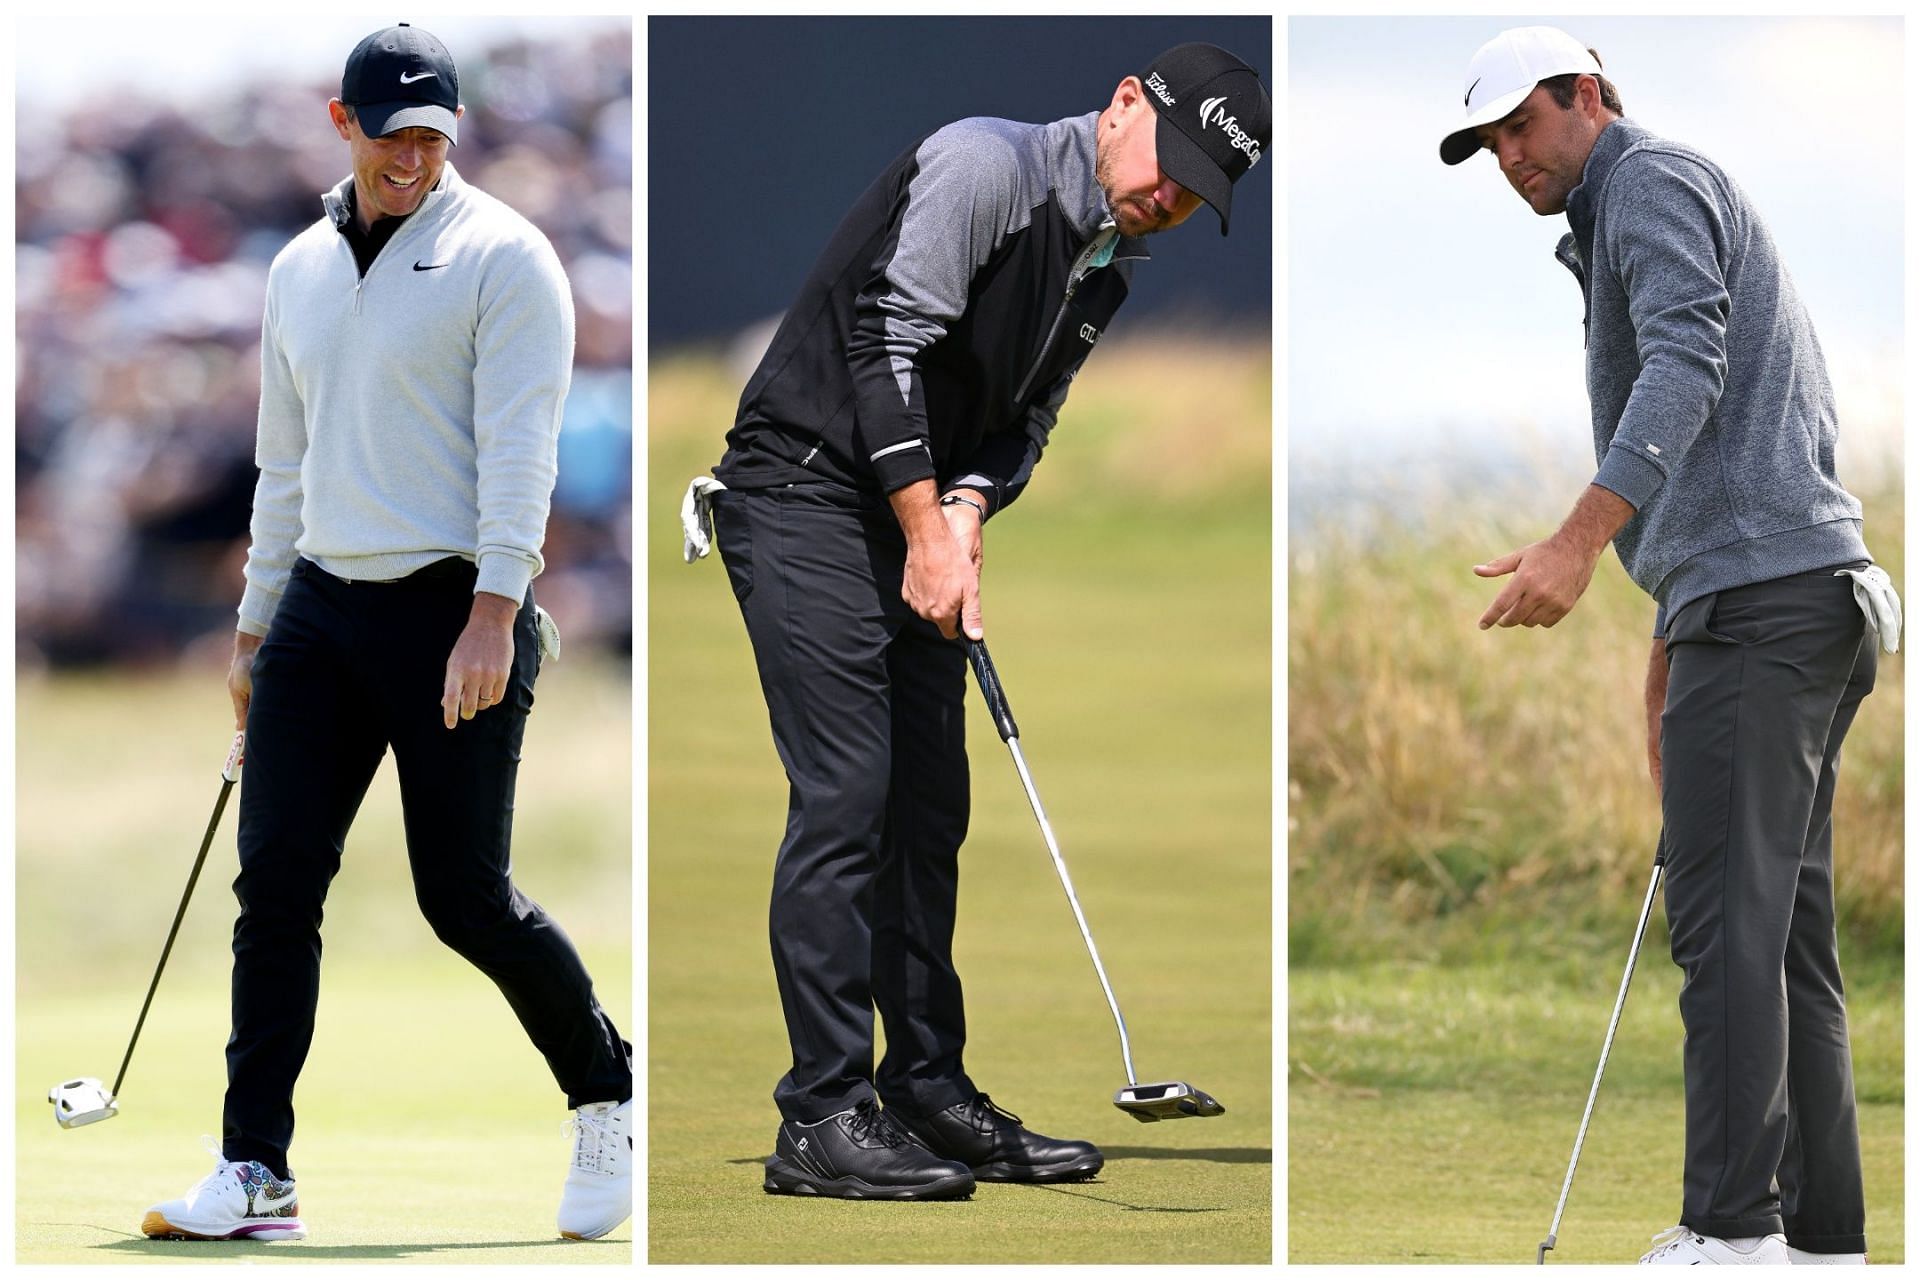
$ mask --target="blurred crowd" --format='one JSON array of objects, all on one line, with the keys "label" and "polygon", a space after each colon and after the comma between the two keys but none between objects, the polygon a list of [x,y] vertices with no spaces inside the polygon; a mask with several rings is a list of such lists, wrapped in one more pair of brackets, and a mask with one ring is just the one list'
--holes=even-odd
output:
[{"label": "blurred crowd", "polygon": [[[320,194],[348,175],[347,153],[324,114],[339,82],[245,84],[223,98],[158,103],[117,91],[54,117],[18,103],[16,189],[16,618],[21,665],[170,664],[197,651],[227,652],[242,588],[253,484],[261,316],[268,263],[290,238],[321,215]],[[621,31],[457,51],[466,113],[452,162],[464,178],[530,217],[555,245],[572,283],[577,319],[576,368],[561,435],[559,475],[536,594],[561,625],[567,643],[631,647],[632,268],[631,37]]]}]

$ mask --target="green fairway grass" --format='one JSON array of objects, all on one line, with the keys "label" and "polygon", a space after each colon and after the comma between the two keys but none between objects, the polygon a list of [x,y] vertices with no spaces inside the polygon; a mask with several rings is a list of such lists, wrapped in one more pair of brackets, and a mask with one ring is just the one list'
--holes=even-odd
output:
[{"label": "green fairway grass", "polygon": [[[1288,1261],[1299,1263],[1528,1263],[1548,1232],[1625,959],[1625,937],[1611,974],[1596,966],[1589,982],[1570,983],[1507,967],[1375,965],[1333,969],[1296,966],[1290,970]],[[1604,1080],[1551,1261],[1562,1263],[1634,1262],[1678,1215],[1684,1127],[1677,972],[1650,931]],[[1870,1259],[1877,1264],[1904,1261],[1903,1013],[1899,986],[1884,973],[1853,974],[1849,1001],[1865,1178]]]},{"label": "green fairway grass", "polygon": [[[1492,478],[1475,494],[1405,492],[1295,530],[1288,547],[1288,1262],[1529,1263],[1548,1230],[1650,872],[1660,807],[1647,773],[1642,689],[1654,609],[1608,552],[1576,610],[1554,628],[1479,631],[1474,623],[1502,585],[1474,577],[1470,567],[1547,533],[1585,477],[1546,471]],[[1904,1260],[1904,656],[1887,658],[1848,738],[1834,809],[1835,887],[1859,1105],[1872,1262]],[[1633,1263],[1679,1215],[1684,1133],[1679,979],[1657,904],[1552,1261]],[[1904,499],[1890,479],[1862,487],[1868,543],[1898,584],[1903,581]]]},{"label": "green fairway grass", "polygon": [[[359,814],[328,903],[316,1039],[295,1098],[299,1126],[291,1156],[309,1239],[278,1244],[147,1242],[138,1229],[150,1204],[181,1195],[213,1166],[199,1137],[219,1133],[227,1020],[236,793],[209,856],[121,1092],[119,1117],[67,1132],[54,1123],[45,1090],[62,1079],[91,1074],[111,1085],[211,809],[232,727],[220,671],[161,678],[22,678],[18,696],[16,870],[15,1225],[18,1262],[241,1261],[395,1261],[628,1264],[633,1257],[631,1224],[591,1244],[557,1239],[554,1217],[570,1154],[564,1097],[494,985],[434,939],[413,902],[391,764],[384,764]],[[631,1036],[631,690],[624,662],[579,654],[542,672],[516,794],[515,881],[565,928],[584,954],[603,1008]]]},{"label": "green fairway grass", "polygon": [[997,1101],[1043,1132],[1096,1141],[1109,1161],[1096,1181],[1047,1187],[982,1185],[971,1201],[945,1204],[845,1203],[764,1195],[761,1171],[779,1120],[770,1093],[790,1060],[767,948],[767,895],[787,799],[747,641],[720,563],[682,564],[675,511],[688,478],[715,463],[739,387],[716,363],[656,360],[650,376],[649,1070],[652,1095],[689,1101],[649,1111],[648,1257],[651,1262],[1265,1262],[1272,1256],[1270,567],[1266,354],[1151,353],[1119,347],[1089,364],[1027,496],[988,528],[983,596],[988,637],[1021,730],[1021,741],[1128,1021],[1141,1080],[1186,1078],[1229,1108],[1219,1119],[1141,1125],[1110,1105],[1124,1078],[1114,1026],[1007,752],[969,689],[973,820],[965,849],[955,955],[968,993],[968,1074]]}]

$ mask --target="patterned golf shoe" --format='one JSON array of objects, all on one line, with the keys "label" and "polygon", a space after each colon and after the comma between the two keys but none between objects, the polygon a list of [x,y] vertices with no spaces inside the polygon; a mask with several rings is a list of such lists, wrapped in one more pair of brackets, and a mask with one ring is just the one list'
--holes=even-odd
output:
[{"label": "patterned golf shoe", "polygon": [[267,1167],[256,1161],[228,1161],[215,1141],[210,1137],[203,1139],[216,1162],[214,1170],[199,1181],[184,1197],[155,1205],[144,1215],[142,1233],[151,1238],[215,1241],[238,1240],[277,1241],[302,1239],[307,1235],[299,1214],[294,1180],[278,1180]]}]

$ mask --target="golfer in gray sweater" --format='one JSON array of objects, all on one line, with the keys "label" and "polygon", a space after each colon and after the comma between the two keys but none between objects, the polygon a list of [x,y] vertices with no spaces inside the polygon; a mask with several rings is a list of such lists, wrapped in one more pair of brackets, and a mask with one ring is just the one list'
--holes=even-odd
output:
[{"label": "golfer in gray sweater", "polygon": [[1875,678],[1877,646],[1897,647],[1898,601],[1864,545],[1860,504],[1838,483],[1834,397],[1814,330],[1760,216],[1734,181],[1708,158],[1629,121],[1595,54],[1557,28],[1507,30],[1476,52],[1465,79],[1467,119],[1441,143],[1441,159],[1455,165],[1484,149],[1534,213],[1569,218],[1557,255],[1581,284],[1586,306],[1586,364],[1598,472],[1556,534],[1474,568],[1483,578],[1508,577],[1479,627],[1552,626],[1573,610],[1609,540],[1632,578],[1658,602],[1646,687],[1649,768],[1662,800],[1671,955],[1684,974],[1686,1149],[1680,1219],[1641,1261],[1662,1264],[1865,1261],[1864,1208],[1848,1035],[1835,937],[1831,808],[1842,741]]}]

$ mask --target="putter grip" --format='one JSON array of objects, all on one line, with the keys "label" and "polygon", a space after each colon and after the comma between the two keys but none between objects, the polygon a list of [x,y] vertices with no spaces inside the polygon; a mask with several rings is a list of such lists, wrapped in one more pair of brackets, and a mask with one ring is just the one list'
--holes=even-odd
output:
[{"label": "putter grip", "polygon": [[968,657],[1002,742],[1018,737],[1018,730],[995,667],[983,642],[969,639],[966,643]]}]

